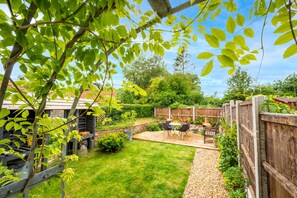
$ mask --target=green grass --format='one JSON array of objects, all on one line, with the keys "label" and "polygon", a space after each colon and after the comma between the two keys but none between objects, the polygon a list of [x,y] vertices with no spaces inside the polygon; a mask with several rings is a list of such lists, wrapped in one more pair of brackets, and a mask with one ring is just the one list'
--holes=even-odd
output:
[{"label": "green grass", "polygon": [[[108,154],[97,151],[93,151],[87,156],[83,157],[77,162],[72,162],[69,166],[75,169],[75,175],[72,181],[67,183],[66,191],[67,197],[105,197],[182,197],[186,185],[195,151],[195,148],[176,145],[156,143],[150,142],[133,140],[132,142],[127,143],[125,148],[121,151],[117,153]],[[60,181],[57,176],[28,191],[30,197],[59,197],[60,190]]]},{"label": "green grass", "polygon": [[[104,125],[100,125],[96,128],[99,130],[107,130],[121,128],[125,128],[126,126],[124,122],[120,122],[112,125],[108,125],[102,126]],[[150,118],[137,118],[134,124],[135,125],[143,124],[151,122],[158,120],[157,119],[149,117]]]}]

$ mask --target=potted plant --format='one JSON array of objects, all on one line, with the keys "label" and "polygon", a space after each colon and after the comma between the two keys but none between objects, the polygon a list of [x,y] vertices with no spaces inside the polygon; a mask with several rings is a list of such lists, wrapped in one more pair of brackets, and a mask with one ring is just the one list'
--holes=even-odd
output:
[{"label": "potted plant", "polygon": [[122,120],[125,124],[125,128],[124,132],[127,136],[128,134],[128,140],[130,141],[132,140],[132,136],[133,132],[132,131],[132,127],[134,124],[136,117],[137,113],[133,110],[132,111],[123,113],[121,116]]}]

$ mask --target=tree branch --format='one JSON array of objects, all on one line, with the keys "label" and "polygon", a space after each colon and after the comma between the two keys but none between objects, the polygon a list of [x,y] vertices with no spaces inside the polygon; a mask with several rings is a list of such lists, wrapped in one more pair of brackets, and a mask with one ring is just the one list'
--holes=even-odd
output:
[{"label": "tree branch", "polygon": [[291,8],[292,4],[291,0],[289,0],[288,10],[289,14],[288,12],[289,17],[290,29],[294,40],[296,45],[297,45],[297,41],[295,33],[293,27],[294,29],[292,21],[292,17]]},{"label": "tree branch", "polygon": [[89,0],[87,0],[79,6],[73,13],[69,15],[64,18],[62,18],[62,21],[65,21],[75,15],[85,6],[88,1]]},{"label": "tree branch", "polygon": [[11,84],[12,83],[15,88],[27,103],[35,112],[36,110],[34,106],[23,93],[11,78],[10,79]]},{"label": "tree branch", "polygon": [[[4,64],[4,69],[5,71],[3,79],[1,84],[0,91],[0,111],[1,111],[5,95],[5,93],[7,89],[10,77],[16,60],[18,56],[22,53],[23,48],[24,47],[20,46],[16,41],[11,52],[11,54],[9,60],[11,61],[7,61],[7,64]],[[22,24],[22,25],[26,25],[30,23],[37,9],[37,7],[33,0],[29,6],[28,13]],[[26,34],[27,30],[28,29],[22,29],[23,33]]]}]

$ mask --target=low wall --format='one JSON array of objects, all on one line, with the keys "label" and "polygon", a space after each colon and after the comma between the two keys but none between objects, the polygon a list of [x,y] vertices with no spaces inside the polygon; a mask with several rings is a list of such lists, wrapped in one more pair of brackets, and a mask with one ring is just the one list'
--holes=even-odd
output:
[{"label": "low wall", "polygon": [[[137,125],[132,127],[133,135],[139,133],[143,132],[148,130],[148,125],[152,123],[156,123],[156,120],[155,122],[151,122],[143,124]],[[96,136],[97,138],[102,135],[105,134],[107,134],[113,132],[122,132],[126,129],[124,128],[120,128],[116,129],[104,130],[96,131]]]}]

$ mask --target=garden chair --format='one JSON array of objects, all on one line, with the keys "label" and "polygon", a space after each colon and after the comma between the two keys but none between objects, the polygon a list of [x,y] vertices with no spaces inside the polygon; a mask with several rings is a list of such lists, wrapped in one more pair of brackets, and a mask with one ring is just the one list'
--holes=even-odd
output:
[{"label": "garden chair", "polygon": [[183,124],[179,130],[179,135],[182,135],[182,140],[185,133],[186,136],[187,134],[187,132],[190,128],[190,123],[185,123],[187,124]]},{"label": "garden chair", "polygon": [[167,136],[171,134],[172,129],[173,128],[169,125],[170,121],[165,121],[167,122],[162,123],[162,125],[164,133],[168,132],[167,133]]},{"label": "garden chair", "polygon": [[213,139],[215,135],[216,136],[218,134],[219,130],[219,119],[216,123],[215,127],[209,130],[203,130],[205,131],[204,136],[204,145],[206,141],[207,136],[208,137],[212,137]]}]

